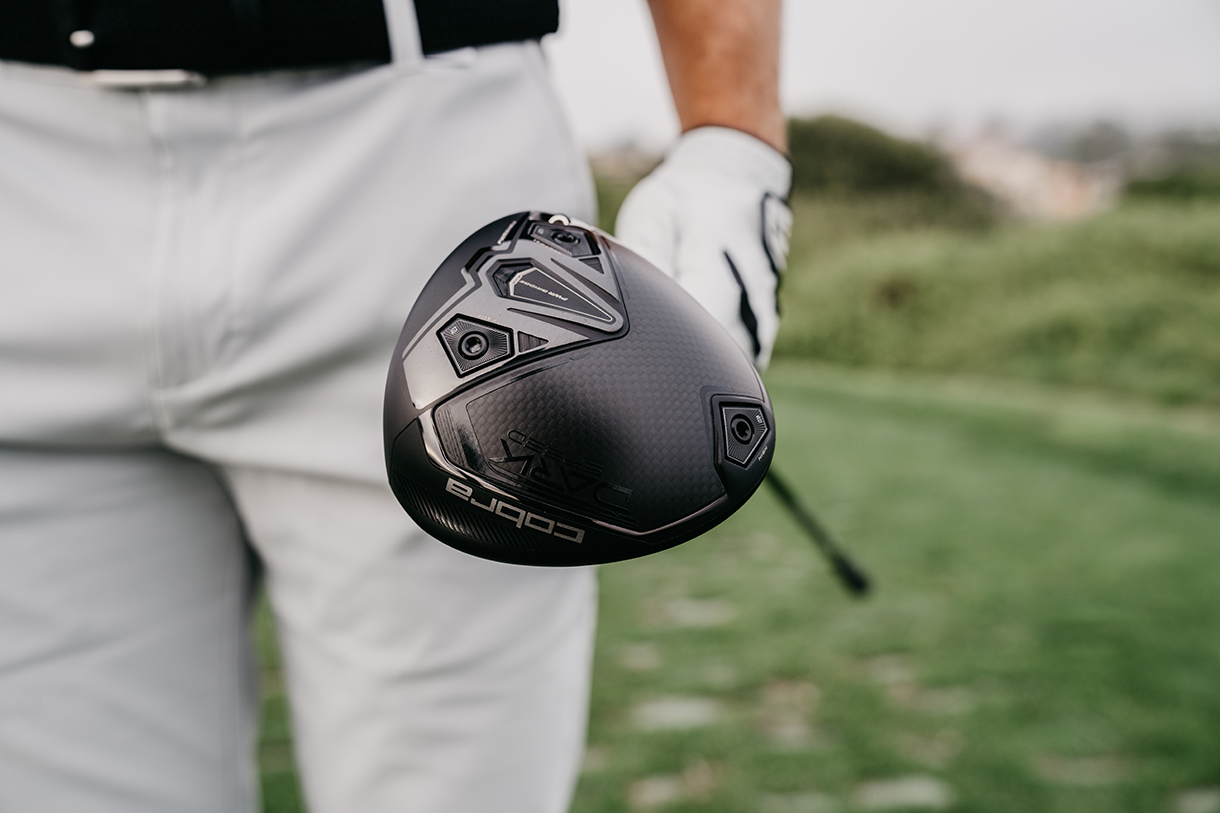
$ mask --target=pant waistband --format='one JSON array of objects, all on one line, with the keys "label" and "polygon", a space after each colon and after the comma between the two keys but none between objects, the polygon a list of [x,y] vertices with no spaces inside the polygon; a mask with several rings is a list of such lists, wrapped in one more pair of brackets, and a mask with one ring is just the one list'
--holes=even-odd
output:
[{"label": "pant waistband", "polygon": [[[165,3],[142,0],[3,0],[0,4],[0,59],[95,71],[183,72],[203,76],[390,62],[391,50],[382,0],[174,0]],[[558,29],[558,0],[414,0],[422,52],[426,55],[464,47],[537,39]]]}]

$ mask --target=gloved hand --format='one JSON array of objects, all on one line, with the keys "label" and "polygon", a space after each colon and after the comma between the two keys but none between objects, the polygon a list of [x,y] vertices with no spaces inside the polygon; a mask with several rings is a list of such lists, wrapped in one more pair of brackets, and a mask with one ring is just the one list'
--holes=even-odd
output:
[{"label": "gloved hand", "polygon": [[779,279],[786,265],[792,215],[785,202],[790,188],[791,167],[784,156],[760,140],[737,130],[708,126],[686,132],[668,152],[664,161],[629,193],[616,219],[616,238],[670,275],[712,314],[762,371],[769,361],[779,323],[776,296]]}]

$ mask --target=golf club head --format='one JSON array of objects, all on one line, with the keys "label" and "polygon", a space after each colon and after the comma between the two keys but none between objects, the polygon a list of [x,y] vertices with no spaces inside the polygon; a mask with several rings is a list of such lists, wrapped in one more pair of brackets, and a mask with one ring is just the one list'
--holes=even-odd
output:
[{"label": "golf club head", "polygon": [[390,367],[384,410],[385,449],[390,486],[409,515],[432,536],[455,548],[486,559],[526,565],[571,566],[611,562],[645,555],[685,542],[723,521],[749,498],[762,481],[774,452],[775,424],[768,395],[750,360],[702,307],[666,275],[604,233],[558,215],[530,212],[511,215],[478,230],[448,256],[425,286],[406,321]]}]

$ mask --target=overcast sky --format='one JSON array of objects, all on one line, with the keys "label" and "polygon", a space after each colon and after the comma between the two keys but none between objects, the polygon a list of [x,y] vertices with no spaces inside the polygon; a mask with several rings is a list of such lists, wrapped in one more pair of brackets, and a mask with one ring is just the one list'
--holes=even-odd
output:
[{"label": "overcast sky", "polygon": [[[1044,124],[1108,117],[1141,129],[1174,124],[1220,123],[1220,0],[786,0],[782,80],[783,103],[790,114],[844,113],[915,136],[934,129],[965,135],[992,121],[1003,121],[1019,132]],[[632,142],[653,150],[661,147],[678,131],[644,0],[562,0],[562,28],[546,45],[554,77],[582,141],[593,151]]]}]

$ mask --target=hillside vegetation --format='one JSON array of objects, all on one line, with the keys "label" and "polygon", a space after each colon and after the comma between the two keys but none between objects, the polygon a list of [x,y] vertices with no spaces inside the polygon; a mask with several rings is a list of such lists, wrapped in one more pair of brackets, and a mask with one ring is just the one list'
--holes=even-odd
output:
[{"label": "hillside vegetation", "polygon": [[1089,221],[1057,225],[1012,223],[978,234],[942,226],[915,201],[828,201],[806,196],[795,200],[797,231],[782,298],[785,316],[776,353],[848,366],[959,373],[1105,388],[1169,400],[1220,403],[1220,203],[1133,202]]},{"label": "hillside vegetation", "polygon": [[899,139],[842,118],[826,117],[790,123],[795,219],[792,256],[781,299],[785,314],[776,355],[847,366],[1019,379],[1126,392],[1172,402],[1220,403],[1220,183],[1214,167],[1202,166],[1130,185],[1123,205],[1088,221],[1054,224],[1015,221],[956,177],[947,158],[931,146]]}]

